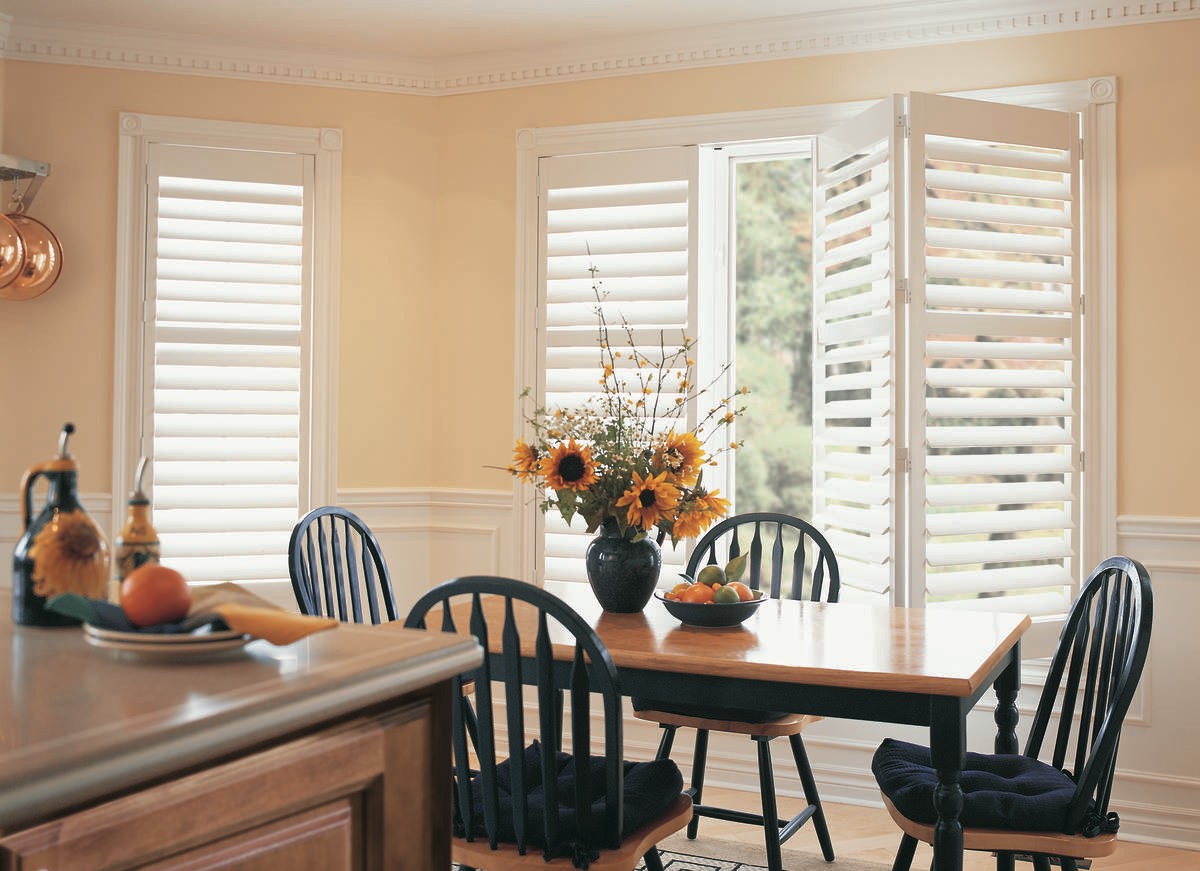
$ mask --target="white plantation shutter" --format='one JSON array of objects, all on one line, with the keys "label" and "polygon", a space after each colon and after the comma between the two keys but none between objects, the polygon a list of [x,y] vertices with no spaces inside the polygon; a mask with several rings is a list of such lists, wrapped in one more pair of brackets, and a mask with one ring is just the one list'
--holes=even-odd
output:
[{"label": "white plantation shutter", "polygon": [[1076,114],[920,94],[885,101],[819,139],[815,201],[814,484],[818,519],[837,548],[844,584],[854,594],[890,595],[896,603],[941,608],[965,607],[1030,612],[1048,628],[1069,606],[1080,574],[1081,480],[1081,332],[1079,224],[1079,119]]},{"label": "white plantation shutter", "polygon": [[814,356],[813,367],[814,523],[825,532],[837,554],[842,581],[842,598],[888,602],[898,558],[894,550],[902,540],[897,529],[903,476],[895,474],[899,392],[895,375],[902,322],[895,301],[903,225],[896,224],[897,202],[903,203],[903,172],[897,172],[897,107],[887,100],[819,138],[814,196]]},{"label": "white plantation shutter", "polygon": [[[540,223],[542,378],[537,394],[548,408],[578,406],[590,396],[598,395],[603,374],[598,338],[594,281],[600,284],[612,348],[623,351],[628,347],[622,321],[629,325],[635,344],[657,359],[661,342],[676,348],[685,336],[695,337],[695,247],[692,242],[695,224],[697,159],[695,148],[666,148],[640,151],[543,158],[539,161]],[[569,527],[554,510],[545,515],[542,568],[545,579],[585,581],[584,552],[593,535],[586,533],[583,518],[577,516]],[[663,578],[673,577],[686,561],[684,548],[673,549],[667,541],[663,547]],[[659,392],[660,407],[672,407],[677,393]],[[617,371],[632,384],[632,368]]]},{"label": "white plantation shutter", "polygon": [[147,285],[149,289],[145,428],[152,435],[154,522],[162,543],[163,561],[179,569],[192,581],[288,579],[286,555],[289,533],[299,516],[307,466],[305,420],[308,371],[304,359],[306,321],[305,302],[310,294],[313,160],[304,155],[152,144],[149,149]]},{"label": "white plantation shutter", "polygon": [[1066,612],[1080,568],[1080,429],[1079,122],[1076,114],[916,94],[909,97],[910,244],[909,255],[913,352],[910,357],[914,541],[925,549],[913,562],[913,597],[931,607],[988,607],[1029,612],[1036,617]]}]

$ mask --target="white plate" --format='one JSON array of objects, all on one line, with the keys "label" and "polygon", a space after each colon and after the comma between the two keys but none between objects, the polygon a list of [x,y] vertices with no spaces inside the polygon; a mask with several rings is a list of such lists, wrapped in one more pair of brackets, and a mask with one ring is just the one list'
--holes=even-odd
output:
[{"label": "white plate", "polygon": [[230,630],[222,630],[200,633],[153,633],[133,632],[107,629],[85,623],[82,627],[90,642],[100,641],[157,646],[181,646],[218,643],[243,638],[243,634]]},{"label": "white plate", "polygon": [[230,631],[224,631],[201,635],[182,634],[164,635],[153,633],[133,633],[102,629],[84,624],[85,640],[93,646],[149,660],[168,661],[188,660],[193,661],[221,657],[238,652],[253,639],[249,636]]}]

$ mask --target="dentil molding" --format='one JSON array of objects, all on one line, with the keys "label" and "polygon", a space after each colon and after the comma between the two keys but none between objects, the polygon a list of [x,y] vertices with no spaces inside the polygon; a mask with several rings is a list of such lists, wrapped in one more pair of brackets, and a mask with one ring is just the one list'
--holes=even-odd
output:
[{"label": "dentil molding", "polygon": [[989,0],[927,0],[923,2],[879,6],[866,11],[837,11],[710,27],[684,28],[627,38],[554,45],[534,50],[453,55],[433,61],[408,58],[325,55],[202,42],[185,36],[86,27],[53,26],[0,14],[0,57],[11,59],[433,96],[495,90],[560,82],[830,54],[873,51],[945,43],[1200,18],[1200,0],[1167,0],[1125,4],[1048,2],[1033,0],[999,3]]}]

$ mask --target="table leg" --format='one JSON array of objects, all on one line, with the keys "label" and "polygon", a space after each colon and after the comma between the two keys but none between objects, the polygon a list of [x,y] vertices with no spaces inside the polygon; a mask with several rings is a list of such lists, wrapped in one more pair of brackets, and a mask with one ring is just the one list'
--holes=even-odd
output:
[{"label": "table leg", "polygon": [[934,831],[933,845],[934,857],[932,871],[963,871],[963,834],[959,816],[962,810],[963,798],[960,783],[962,766],[965,758],[966,733],[965,714],[961,700],[956,697],[935,697],[931,703],[930,748],[932,764],[936,771],[938,780],[933,799],[938,818]]},{"label": "table leg", "polygon": [[997,729],[994,747],[996,753],[1015,754],[1019,752],[1016,731],[1019,715],[1016,703],[1020,682],[1020,671],[1021,663],[1019,641],[1012,649],[1010,662],[997,679],[994,686],[997,698],[997,704],[993,714]]},{"label": "table leg", "polygon": [[[996,753],[1015,754],[1019,752],[1016,731],[1019,715],[1016,703],[1020,682],[1020,659],[1019,641],[1013,648],[1010,661],[995,683],[997,703],[994,713],[994,719],[997,726],[994,748]],[[1010,852],[999,852],[997,856],[996,871],[1015,871],[1015,855]]]}]

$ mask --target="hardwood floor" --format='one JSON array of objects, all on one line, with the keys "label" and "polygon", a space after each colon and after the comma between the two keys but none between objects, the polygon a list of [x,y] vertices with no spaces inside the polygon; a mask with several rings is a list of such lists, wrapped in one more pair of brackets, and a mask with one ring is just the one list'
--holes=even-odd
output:
[{"label": "hardwood floor", "polygon": [[[889,867],[900,839],[899,832],[884,809],[824,802],[825,811],[837,855],[883,863]],[[1200,871],[1200,853],[1121,841],[1114,855],[1094,861],[1092,868],[1098,871]],[[758,811],[760,807],[757,793],[706,786],[705,799],[714,803],[747,811]],[[749,826],[706,819],[700,825],[701,836],[726,837],[736,836],[740,840],[757,843],[758,834]],[[964,861],[964,871],[993,871],[996,863],[988,854],[967,852]],[[806,824],[788,843],[817,850],[815,837]],[[921,843],[912,867],[916,869],[928,869],[931,856],[930,847]],[[785,816],[797,812],[786,799],[781,799],[781,809]],[[1031,865],[1019,862],[1017,869],[1031,869]],[[836,869],[836,861],[830,868]]]}]

